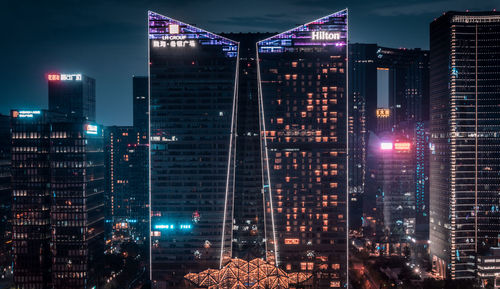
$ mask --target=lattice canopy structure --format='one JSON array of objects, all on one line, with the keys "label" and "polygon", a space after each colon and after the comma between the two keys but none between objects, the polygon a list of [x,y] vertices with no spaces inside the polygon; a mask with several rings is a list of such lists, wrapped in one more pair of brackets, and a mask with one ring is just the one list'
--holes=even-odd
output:
[{"label": "lattice canopy structure", "polygon": [[257,257],[249,262],[241,259],[231,259],[224,267],[219,270],[213,269],[208,269],[198,273],[189,273],[184,277],[198,287],[213,289],[282,289],[289,288],[289,285],[301,283],[307,280],[311,277],[311,273],[292,273],[288,274],[271,263]]}]

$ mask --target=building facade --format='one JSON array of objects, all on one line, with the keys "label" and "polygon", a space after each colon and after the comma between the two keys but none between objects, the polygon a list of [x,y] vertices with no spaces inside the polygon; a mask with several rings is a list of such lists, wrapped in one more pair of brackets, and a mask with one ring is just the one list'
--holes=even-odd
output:
[{"label": "building facade", "polygon": [[485,253],[491,246],[496,246],[500,229],[498,220],[500,215],[498,190],[500,189],[497,179],[500,170],[498,163],[500,140],[498,121],[500,113],[496,107],[500,97],[498,90],[500,86],[500,69],[498,65],[491,65],[500,58],[500,41],[497,35],[500,31],[500,12],[449,12],[430,23],[431,73],[431,143],[430,178],[430,244],[433,268],[440,277],[455,279],[475,278],[474,273],[478,255]]},{"label": "building facade", "polygon": [[104,251],[104,164],[102,128],[81,118],[77,119],[68,118],[65,114],[38,110],[11,110],[12,148],[12,187],[14,282],[19,288],[90,288],[98,283],[99,274],[95,267]]},{"label": "building facade", "polygon": [[317,277],[312,285],[319,288],[344,287],[347,283],[347,238],[348,234],[347,211],[348,170],[347,155],[348,138],[347,47],[348,30],[347,25],[347,10],[343,10],[258,42],[258,51],[261,127],[261,133],[265,136],[263,144],[264,169],[268,175],[269,189],[273,197],[270,205],[274,213],[274,226],[277,232],[273,243],[279,265],[289,271],[303,271],[314,272]]},{"label": "building facade", "polygon": [[104,128],[104,136],[106,147],[106,163],[107,221],[111,226],[111,235],[119,234],[128,239],[130,238],[139,242],[144,242],[147,237],[149,229],[148,188],[148,158],[147,133],[128,126],[112,126]]},{"label": "building facade", "polygon": [[96,104],[95,79],[82,74],[58,74],[53,73],[48,75],[49,110],[66,114],[71,117],[83,117],[89,121],[95,121],[96,112],[95,111]]},{"label": "building facade", "polygon": [[415,208],[415,173],[414,144],[408,138],[399,136],[392,134],[386,134],[382,139],[380,146],[379,177],[379,183],[381,187],[383,217],[384,235],[381,239],[384,243],[388,243],[390,253],[403,254],[405,245],[411,243],[412,238],[415,238],[416,217]]},{"label": "building facade", "polygon": [[235,144],[235,121],[238,69],[238,43],[223,37],[156,13],[149,12],[149,59],[150,135],[150,151],[151,254],[151,279],[155,288],[170,288],[181,283],[186,273],[204,268],[218,267],[224,258],[230,257],[232,241],[232,216],[227,217],[232,211],[232,198],[234,190]]}]

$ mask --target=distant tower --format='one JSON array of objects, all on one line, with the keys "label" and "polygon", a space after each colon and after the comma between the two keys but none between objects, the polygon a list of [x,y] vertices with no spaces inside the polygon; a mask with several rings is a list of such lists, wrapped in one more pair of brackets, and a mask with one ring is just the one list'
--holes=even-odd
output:
[{"label": "distant tower", "polygon": [[95,79],[89,77],[81,74],[48,74],[49,110],[66,114],[72,117],[82,117],[90,121],[95,121],[96,111],[96,102]]}]

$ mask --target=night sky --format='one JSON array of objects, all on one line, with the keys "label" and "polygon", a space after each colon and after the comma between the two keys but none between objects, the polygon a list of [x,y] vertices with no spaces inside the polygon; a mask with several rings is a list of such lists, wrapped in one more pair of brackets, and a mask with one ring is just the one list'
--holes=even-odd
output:
[{"label": "night sky", "polygon": [[213,32],[281,32],[344,8],[349,7],[350,42],[373,43],[390,47],[422,48],[428,49],[428,35],[429,23],[445,11],[452,10],[487,10],[500,9],[500,0],[380,0],[376,1],[352,0],[248,0],[244,1],[216,0],[160,0],[138,1],[126,0],[104,1],[90,0],[42,1],[2,0],[0,4],[0,50],[1,60],[0,81],[0,113],[7,114],[11,108],[47,108],[47,82],[45,77],[48,72],[72,73],[79,72],[95,78],[97,83],[97,121],[106,125],[128,125],[132,123],[132,76],[147,74],[147,38],[146,21],[147,11],[151,10]]}]

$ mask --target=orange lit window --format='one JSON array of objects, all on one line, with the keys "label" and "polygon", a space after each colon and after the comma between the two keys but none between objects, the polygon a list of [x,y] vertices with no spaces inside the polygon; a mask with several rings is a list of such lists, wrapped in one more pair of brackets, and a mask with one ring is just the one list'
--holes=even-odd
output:
[{"label": "orange lit window", "polygon": [[285,244],[290,245],[295,245],[300,244],[300,240],[296,238],[294,239],[285,239]]},{"label": "orange lit window", "polygon": [[283,122],[283,118],[278,118],[277,121],[278,124],[282,124]]}]

